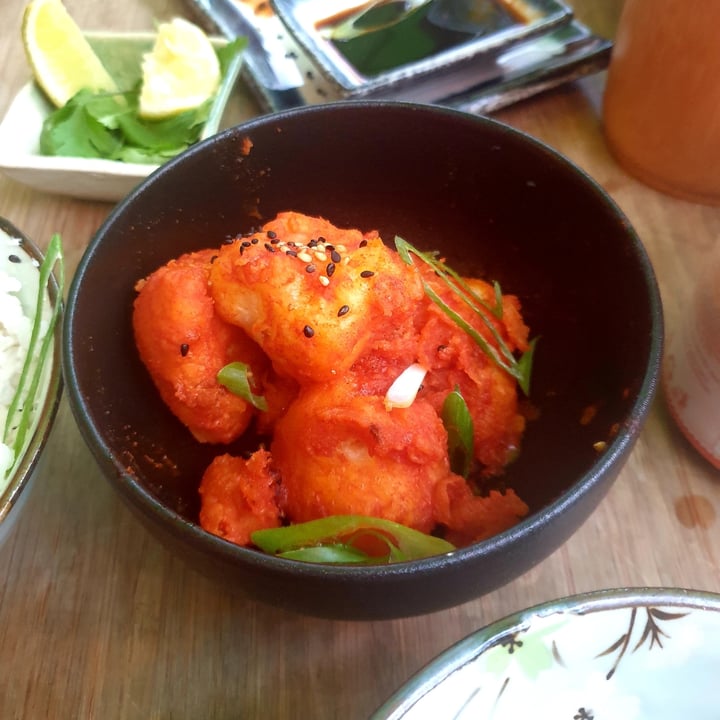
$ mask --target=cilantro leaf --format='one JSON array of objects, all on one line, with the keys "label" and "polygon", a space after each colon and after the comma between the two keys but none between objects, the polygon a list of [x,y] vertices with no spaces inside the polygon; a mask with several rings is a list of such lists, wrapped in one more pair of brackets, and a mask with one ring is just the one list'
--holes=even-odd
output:
[{"label": "cilantro leaf", "polygon": [[147,148],[159,153],[171,148],[175,148],[189,145],[198,139],[205,121],[210,103],[206,103],[196,109],[187,111],[165,119],[149,121],[141,119],[136,113],[128,113],[117,116],[119,128],[123,134],[127,144],[141,148]]},{"label": "cilantro leaf", "polygon": [[[109,159],[132,163],[161,164],[198,141],[213,109],[213,99],[196,108],[162,120],[146,120],[139,116],[140,84],[121,93],[97,93],[82,89],[63,107],[52,112],[44,121],[40,138],[40,151],[43,155]],[[224,79],[218,94],[225,96],[230,91],[228,85],[236,75],[228,75],[229,67],[240,60],[239,55],[247,44],[246,38],[237,38],[216,50]]]}]

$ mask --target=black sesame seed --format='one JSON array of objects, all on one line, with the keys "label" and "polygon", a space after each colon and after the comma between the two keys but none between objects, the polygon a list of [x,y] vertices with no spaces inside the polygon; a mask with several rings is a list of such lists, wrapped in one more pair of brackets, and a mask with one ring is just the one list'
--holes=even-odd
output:
[{"label": "black sesame seed", "polygon": [[348,313],[350,309],[348,305],[344,305],[339,308],[337,315],[339,317],[341,317]]},{"label": "black sesame seed", "polygon": [[275,239],[277,238],[277,234],[273,231],[271,230],[267,232],[267,237],[271,239]]},{"label": "black sesame seed", "polygon": [[312,327],[308,325],[305,325],[303,329],[303,333],[305,337],[310,338],[314,336],[314,331]]},{"label": "black sesame seed", "polygon": [[212,255],[210,259],[210,263],[212,264],[216,261],[218,257],[217,255]]},{"label": "black sesame seed", "polygon": [[365,270],[360,273],[360,277],[365,278],[367,278],[371,277],[375,274],[373,271],[369,270]]},{"label": "black sesame seed", "polygon": [[341,260],[341,255],[333,248],[331,252],[331,258],[334,263],[339,263]]},{"label": "black sesame seed", "polygon": [[265,243],[264,246],[267,251],[271,252],[275,252],[275,247],[274,247],[269,243]]},{"label": "black sesame seed", "polygon": [[312,239],[307,243],[307,247],[310,248],[315,248],[318,244],[318,240],[316,239]]},{"label": "black sesame seed", "polygon": [[326,267],[326,274],[329,278],[330,277],[334,274],[335,270],[335,264],[333,263],[329,263]]},{"label": "black sesame seed", "polygon": [[12,263],[21,263],[21,261],[20,257],[14,254],[10,254],[7,259]]},{"label": "black sesame seed", "polygon": [[247,247],[246,248],[251,246],[251,243],[248,241],[246,240],[241,243],[241,244],[243,247]]},{"label": "black sesame seed", "polygon": [[189,351],[189,346],[187,343],[183,343],[180,347],[180,352],[182,357],[188,356],[187,355]]},{"label": "black sesame seed", "polygon": [[364,239],[359,243],[359,247],[361,248],[366,247],[368,243],[366,239]]},{"label": "black sesame seed", "polygon": [[316,268],[317,267],[313,264],[309,264],[305,267],[305,271],[308,273],[312,273],[315,272]]},{"label": "black sesame seed", "polygon": [[233,244],[237,238],[231,237],[225,237],[223,240],[223,244]]},{"label": "black sesame seed", "polygon": [[326,243],[326,239],[322,236],[319,236],[318,238],[318,242],[325,244]]},{"label": "black sesame seed", "polygon": [[251,243],[254,244],[258,244],[258,239],[257,237],[253,237],[251,240]]},{"label": "black sesame seed", "polygon": [[286,255],[293,257],[297,257],[297,251],[293,250],[287,250],[286,253]]}]

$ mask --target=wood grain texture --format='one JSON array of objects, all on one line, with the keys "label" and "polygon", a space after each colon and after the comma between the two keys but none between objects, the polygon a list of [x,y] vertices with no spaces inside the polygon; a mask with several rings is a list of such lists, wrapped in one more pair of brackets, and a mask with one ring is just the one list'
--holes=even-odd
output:
[{"label": "wood grain texture", "polygon": [[[639,442],[612,490],[586,524],[558,551],[520,579],[476,601],[431,616],[373,623],[332,622],[292,615],[221,592],[159,546],[135,520],[100,475],[64,401],[43,466],[21,522],[0,552],[0,716],[4,718],[192,719],[201,718],[363,718],[435,655],[479,627],[524,607],[577,592],[620,586],[661,585],[720,591],[719,528],[720,476],[692,450],[671,422],[660,393]],[[720,210],[668,198],[634,181],[617,166],[605,148],[599,111],[604,78],[597,75],[503,111],[498,117],[558,149],[594,177],[620,205],[643,239],[660,281],[669,333],[683,321],[689,289],[720,234]],[[41,194],[0,176],[0,212],[44,246],[54,231],[62,234],[71,272],[89,240],[112,206]],[[85,29],[152,29],[154,21],[185,12],[180,0],[128,0],[112,3],[65,0],[70,11]],[[23,0],[0,2],[0,113],[29,76],[19,37]],[[607,0],[575,0],[579,13],[600,30],[614,28],[620,3]]]}]

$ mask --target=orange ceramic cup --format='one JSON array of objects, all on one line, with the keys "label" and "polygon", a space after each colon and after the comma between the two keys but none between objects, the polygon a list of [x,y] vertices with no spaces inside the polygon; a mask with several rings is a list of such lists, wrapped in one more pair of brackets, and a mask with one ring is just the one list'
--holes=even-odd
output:
[{"label": "orange ceramic cup", "polygon": [[720,0],[625,0],[609,67],[603,110],[605,133],[610,149],[620,164],[630,173],[647,184],[669,194],[708,204],[720,204],[720,38]]}]

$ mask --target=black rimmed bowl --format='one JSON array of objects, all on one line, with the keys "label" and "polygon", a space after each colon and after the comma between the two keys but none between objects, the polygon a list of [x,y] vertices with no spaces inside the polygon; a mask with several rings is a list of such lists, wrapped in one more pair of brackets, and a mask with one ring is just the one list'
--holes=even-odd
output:
[{"label": "black rimmed bowl", "polygon": [[[115,208],[89,245],[70,288],[65,324],[64,363],[70,404],[82,432],[104,475],[150,530],[179,555],[226,586],[281,607],[324,617],[374,619],[422,614],[463,603],[511,581],[548,556],[584,522],[612,484],[637,439],[655,393],[662,346],[662,310],[654,273],[641,243],[621,211],[592,179],[548,147],[499,122],[435,107],[406,104],[349,102],[307,108],[261,117],[213,137],[160,168]],[[519,295],[532,333],[539,336],[531,396],[539,418],[529,424],[520,457],[508,470],[507,481],[531,507],[530,515],[515,527],[482,543],[429,559],[377,567],[323,566],[275,558],[233,545],[202,530],[198,524],[198,480],[217,448],[198,445],[162,404],[135,352],[130,323],[135,281],[183,252],[212,246],[288,209],[324,216],[337,225],[378,229],[387,240],[399,235],[421,247],[440,250],[458,270],[500,281],[504,291]]]}]

